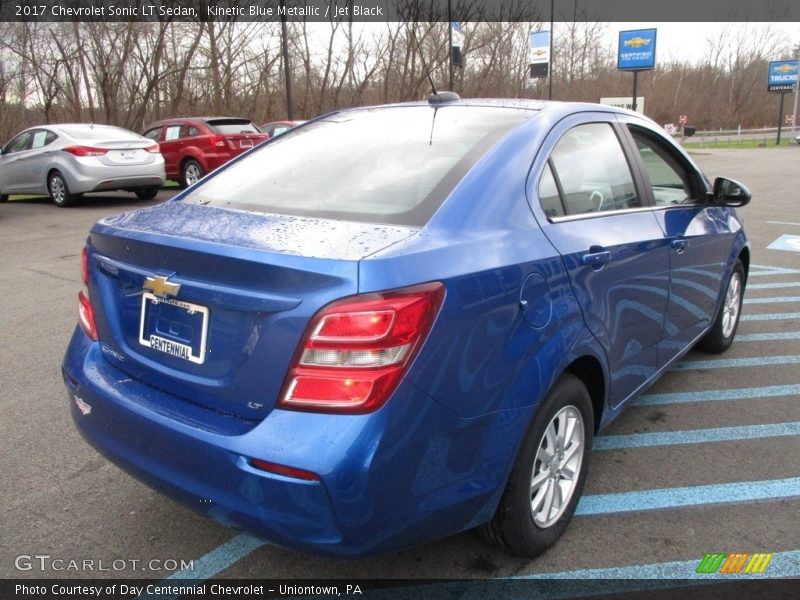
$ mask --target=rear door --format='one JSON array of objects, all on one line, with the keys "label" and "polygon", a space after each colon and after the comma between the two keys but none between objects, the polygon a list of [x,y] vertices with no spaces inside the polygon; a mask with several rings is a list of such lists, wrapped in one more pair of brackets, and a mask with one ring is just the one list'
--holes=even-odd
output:
[{"label": "rear door", "polygon": [[620,139],[622,132],[612,114],[586,113],[565,119],[554,129],[544,146],[553,150],[538,183],[538,199],[547,218],[542,224],[543,231],[562,256],[575,294],[582,309],[587,326],[605,348],[611,371],[610,402],[613,407],[620,404],[655,374],[658,364],[657,354],[667,304],[669,281],[669,256],[663,232],[650,207],[647,198],[640,193]]},{"label": "rear door", "polygon": [[659,362],[664,365],[701,334],[710,324],[713,318],[731,247],[731,238],[739,226],[732,228],[724,208],[704,203],[706,185],[702,175],[672,144],[650,129],[625,118],[625,124],[636,150],[636,160],[640,162],[645,182],[644,193],[652,197],[654,213],[667,239],[671,264],[670,294],[665,323],[665,332],[659,354]]},{"label": "rear door", "polygon": [[160,150],[165,162],[165,168],[167,173],[172,175],[179,173],[180,151],[181,144],[180,139],[184,131],[184,125],[180,123],[172,123],[165,126],[163,140],[160,144]]},{"label": "rear door", "polygon": [[53,155],[52,144],[58,137],[54,132],[44,129],[37,129],[32,132],[31,151],[24,162],[26,171],[25,176],[32,190],[36,187],[43,187],[46,185],[47,171],[52,161]]}]

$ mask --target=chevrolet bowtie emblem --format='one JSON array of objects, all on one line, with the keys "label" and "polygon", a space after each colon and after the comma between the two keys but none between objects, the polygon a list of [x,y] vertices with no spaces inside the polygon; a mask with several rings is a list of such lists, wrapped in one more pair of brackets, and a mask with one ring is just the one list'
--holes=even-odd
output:
[{"label": "chevrolet bowtie emblem", "polygon": [[147,276],[143,288],[150,291],[157,296],[164,297],[172,296],[173,297],[177,296],[180,289],[180,284],[169,282],[166,277],[160,276],[155,277]]}]

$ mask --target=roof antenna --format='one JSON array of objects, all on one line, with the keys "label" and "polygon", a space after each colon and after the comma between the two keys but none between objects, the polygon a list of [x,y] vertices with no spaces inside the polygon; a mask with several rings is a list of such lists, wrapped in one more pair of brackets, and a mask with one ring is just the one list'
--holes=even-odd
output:
[{"label": "roof antenna", "polygon": [[416,35],[415,32],[416,21],[412,24],[411,32],[412,38],[417,47],[419,51],[423,67],[425,70],[427,75],[434,95],[437,95],[438,93],[435,87],[431,72],[426,63],[424,58],[424,54],[422,50]]}]

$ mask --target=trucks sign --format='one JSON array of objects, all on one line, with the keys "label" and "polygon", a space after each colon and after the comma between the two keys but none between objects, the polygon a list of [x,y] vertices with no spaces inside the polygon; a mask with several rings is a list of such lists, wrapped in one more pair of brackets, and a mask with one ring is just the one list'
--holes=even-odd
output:
[{"label": "trucks sign", "polygon": [[768,91],[773,92],[792,92],[798,80],[798,59],[793,60],[770,61],[769,65],[768,78]]}]

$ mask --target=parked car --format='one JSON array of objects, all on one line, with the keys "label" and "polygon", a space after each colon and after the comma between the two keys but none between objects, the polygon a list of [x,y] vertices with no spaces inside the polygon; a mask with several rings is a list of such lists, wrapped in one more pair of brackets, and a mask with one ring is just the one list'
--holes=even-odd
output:
[{"label": "parked car", "polygon": [[164,161],[159,151],[159,146],[150,140],[130,131],[114,126],[90,124],[50,124],[23,130],[0,150],[0,201],[6,201],[11,194],[48,194],[58,207],[68,207],[84,193],[117,190],[132,191],[141,199],[153,199],[165,181]]},{"label": "parked car", "polygon": [[304,120],[287,120],[285,121],[277,121],[268,123],[260,126],[259,129],[273,137],[281,134],[305,122]]},{"label": "parked car", "polygon": [[269,139],[269,134],[262,133],[249,119],[234,117],[194,117],[167,119],[154,123],[144,132],[144,136],[158,142],[165,160],[167,177],[177,181],[183,188],[192,185],[208,173],[245,151]]},{"label": "parked car", "polygon": [[437,94],[428,102],[340,111],[283,134],[282,140],[242,156],[167,203],[101,220],[93,228],[84,251],[79,321],[62,368],[75,424],[87,441],[120,466],[175,499],[289,549],[350,557],[394,550],[475,528],[517,556],[535,556],[553,544],[565,529],[584,487],[594,435],[696,344],[709,352],[723,352],[735,338],[750,259],[748,241],[734,209],[751,199],[745,186],[720,177],[712,185],[687,154],[652,121],[625,109],[589,104],[472,100]]}]

